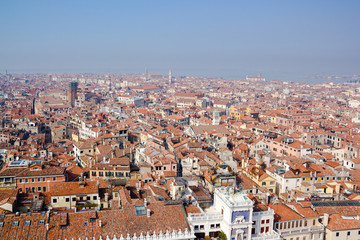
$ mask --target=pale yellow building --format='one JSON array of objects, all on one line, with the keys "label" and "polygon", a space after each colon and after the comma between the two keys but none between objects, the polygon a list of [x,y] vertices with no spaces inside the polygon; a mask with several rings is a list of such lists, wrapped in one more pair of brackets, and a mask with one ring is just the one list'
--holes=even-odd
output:
[{"label": "pale yellow building", "polygon": [[229,109],[229,114],[231,118],[238,120],[240,120],[242,117],[247,116],[250,114],[251,108],[248,107],[244,108],[240,108],[232,107],[230,108]]}]

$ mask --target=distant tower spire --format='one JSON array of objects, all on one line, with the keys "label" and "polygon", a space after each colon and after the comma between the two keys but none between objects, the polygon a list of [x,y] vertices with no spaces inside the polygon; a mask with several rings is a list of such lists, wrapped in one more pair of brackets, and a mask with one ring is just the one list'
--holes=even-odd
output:
[{"label": "distant tower spire", "polygon": [[145,66],[144,77],[145,77],[145,81],[149,80],[148,79],[148,71],[147,66]]},{"label": "distant tower spire", "polygon": [[75,107],[75,102],[77,98],[77,91],[78,85],[78,81],[73,81],[69,83],[70,95],[70,101],[71,107]]},{"label": "distant tower spire", "polygon": [[36,98],[33,98],[32,103],[31,109],[31,113],[32,115],[35,114],[35,110]]},{"label": "distant tower spire", "polygon": [[108,75],[109,87],[109,91],[113,90],[112,89],[112,80],[110,75]]},{"label": "distant tower spire", "polygon": [[172,84],[172,71],[170,68],[169,73],[169,84]]},{"label": "distant tower spire", "polygon": [[213,118],[212,125],[219,125],[220,123],[220,117],[218,109],[215,109],[213,113]]}]

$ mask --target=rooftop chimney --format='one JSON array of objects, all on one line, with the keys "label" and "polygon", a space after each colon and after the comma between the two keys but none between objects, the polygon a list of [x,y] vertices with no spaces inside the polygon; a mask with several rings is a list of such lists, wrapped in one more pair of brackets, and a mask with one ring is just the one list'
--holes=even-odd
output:
[{"label": "rooftop chimney", "polygon": [[108,199],[108,193],[105,193],[105,200],[107,203]]},{"label": "rooftop chimney", "polygon": [[103,221],[99,220],[99,227],[102,227],[102,222]]},{"label": "rooftop chimney", "polygon": [[149,209],[147,209],[147,217],[149,218],[151,215],[151,210]]},{"label": "rooftop chimney", "polygon": [[326,228],[327,227],[329,220],[329,214],[325,213],[324,216],[323,220],[323,224]]}]

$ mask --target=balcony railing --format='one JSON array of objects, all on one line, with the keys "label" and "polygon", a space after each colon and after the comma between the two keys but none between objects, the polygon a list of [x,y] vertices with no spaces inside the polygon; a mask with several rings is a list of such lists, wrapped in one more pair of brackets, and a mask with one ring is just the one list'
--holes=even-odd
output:
[{"label": "balcony railing", "polygon": [[322,226],[312,226],[310,227],[305,227],[294,229],[283,229],[281,230],[277,229],[277,231],[281,236],[285,236],[297,234],[315,233],[320,232],[324,230],[324,227]]},{"label": "balcony railing", "polygon": [[274,214],[274,210],[270,208],[269,210],[265,211],[253,212],[253,216],[269,216]]},{"label": "balcony railing", "polygon": [[281,239],[279,233],[276,232],[272,230],[268,231],[270,232],[265,233],[261,233],[256,235],[252,235],[252,240],[279,240]]},{"label": "balcony railing", "polygon": [[188,217],[190,221],[198,221],[215,220],[222,220],[223,218],[223,216],[219,213],[189,213],[189,217]]},{"label": "balcony railing", "polygon": [[16,187],[16,183],[2,183],[4,184],[0,184],[0,188],[12,188]]}]

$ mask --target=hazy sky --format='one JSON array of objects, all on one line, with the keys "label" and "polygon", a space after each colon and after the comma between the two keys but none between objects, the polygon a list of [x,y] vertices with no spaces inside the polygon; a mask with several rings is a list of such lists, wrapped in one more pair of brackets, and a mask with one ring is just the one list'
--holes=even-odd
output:
[{"label": "hazy sky", "polygon": [[218,76],[228,78],[240,78],[248,74],[262,73],[270,78],[295,78],[311,74],[360,74],[360,1],[303,0],[299,1],[256,1],[168,0],[164,1],[150,0],[139,1],[103,0],[94,1],[88,0],[56,0],[32,1],[0,0],[0,73],[6,69],[10,72],[78,72],[105,73],[109,72],[130,73],[141,73],[147,64],[150,73],[165,73],[172,67],[174,75]]}]

